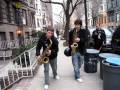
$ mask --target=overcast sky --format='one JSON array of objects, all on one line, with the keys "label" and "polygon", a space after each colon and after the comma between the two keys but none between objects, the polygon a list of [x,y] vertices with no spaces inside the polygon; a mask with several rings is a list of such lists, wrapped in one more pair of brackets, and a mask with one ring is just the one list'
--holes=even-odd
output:
[{"label": "overcast sky", "polygon": [[[60,22],[60,16],[59,16],[61,13],[62,11],[63,13],[62,8],[61,6],[56,4],[52,4],[53,12],[53,22],[54,24],[58,22]],[[51,1],[59,2],[63,2],[63,0],[53,0]]]}]

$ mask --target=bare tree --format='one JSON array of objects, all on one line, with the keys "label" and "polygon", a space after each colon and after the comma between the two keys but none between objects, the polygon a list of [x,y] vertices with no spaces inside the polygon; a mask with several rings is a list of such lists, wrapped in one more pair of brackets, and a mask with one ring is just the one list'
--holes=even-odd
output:
[{"label": "bare tree", "polygon": [[91,7],[92,13],[93,25],[96,25],[96,23],[99,12],[98,12],[101,4],[99,4],[103,1],[101,0],[91,0],[92,4],[92,9]]},{"label": "bare tree", "polygon": [[[58,14],[56,14],[54,12],[54,16],[55,15],[60,18],[58,20],[57,18],[57,22],[58,21],[60,25],[62,30],[64,30],[65,22],[64,17],[62,11]],[[55,20],[55,21],[56,21],[56,20]]]},{"label": "bare tree", "polygon": [[65,3],[64,0],[63,1],[63,2],[56,2],[49,0],[50,1],[40,0],[41,2],[46,3],[57,4],[62,6],[63,8],[63,9],[65,16],[65,22],[66,20],[65,29],[64,36],[67,41],[68,41],[68,36],[69,30],[70,26],[69,28],[70,24],[70,19],[75,9],[79,4],[83,3],[83,0],[66,0],[66,1]]}]

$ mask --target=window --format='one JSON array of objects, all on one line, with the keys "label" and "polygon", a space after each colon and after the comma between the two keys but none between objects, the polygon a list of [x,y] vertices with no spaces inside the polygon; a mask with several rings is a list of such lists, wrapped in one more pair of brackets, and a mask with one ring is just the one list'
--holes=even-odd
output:
[{"label": "window", "polygon": [[37,26],[40,27],[39,19],[37,19]]},{"label": "window", "polygon": [[108,17],[110,18],[108,18],[109,22],[114,22],[115,21],[115,17],[114,13],[110,13]]},{"label": "window", "polygon": [[35,26],[35,19],[34,12],[31,13],[32,17],[32,26]]},{"label": "window", "polygon": [[107,7],[108,11],[112,6],[112,3],[110,2],[108,2]]},{"label": "window", "polygon": [[4,32],[0,32],[0,41],[6,40],[6,33]]},{"label": "window", "polygon": [[116,6],[119,6],[120,8],[120,1],[118,0],[116,0]]},{"label": "window", "polygon": [[29,39],[30,34],[28,33],[30,32],[25,32],[25,38],[28,39]]},{"label": "window", "polygon": [[36,4],[36,9],[38,12],[38,4]]},{"label": "window", "polygon": [[39,14],[41,17],[41,10],[39,8]]},{"label": "window", "polygon": [[13,17],[14,21],[13,19],[15,25],[16,23],[17,25],[17,11],[15,7],[16,6],[12,6],[13,13]]},{"label": "window", "polygon": [[45,17],[45,13],[43,13],[43,25],[47,24],[46,23]]},{"label": "window", "polygon": [[21,18],[19,9],[18,9],[13,6],[13,12],[14,16],[13,14],[15,24],[20,25],[22,25],[22,19]]},{"label": "window", "polygon": [[10,36],[10,40],[14,40],[14,33],[13,32],[9,32]]},{"label": "window", "polygon": [[0,22],[2,22],[2,17],[3,19],[2,15],[2,11],[1,2],[0,4]]},{"label": "window", "polygon": [[107,23],[107,17],[105,15],[104,19],[104,23]]},{"label": "window", "polygon": [[47,24],[46,23],[45,19],[43,17],[43,25]]},{"label": "window", "polygon": [[120,20],[120,12],[119,14],[119,22]]},{"label": "window", "polygon": [[120,14],[118,12],[116,15],[116,22],[119,22],[120,20]]},{"label": "window", "polygon": [[103,10],[103,6],[101,4],[100,8],[101,12]]},{"label": "window", "polygon": [[111,15],[111,21],[114,22],[115,20],[115,15],[113,15],[115,14]]},{"label": "window", "polygon": [[115,0],[111,0],[112,7],[113,9],[116,5],[116,1]]},{"label": "window", "polygon": [[120,5],[117,3],[119,3],[118,0],[116,0],[116,6]]},{"label": "window", "polygon": [[6,5],[5,10],[6,8],[6,14],[8,23],[11,23],[11,17],[10,6],[9,8],[10,5],[8,1],[6,1]]},{"label": "window", "polygon": [[26,10],[23,9],[22,12],[23,15],[22,16],[23,25],[27,25],[27,19]]}]

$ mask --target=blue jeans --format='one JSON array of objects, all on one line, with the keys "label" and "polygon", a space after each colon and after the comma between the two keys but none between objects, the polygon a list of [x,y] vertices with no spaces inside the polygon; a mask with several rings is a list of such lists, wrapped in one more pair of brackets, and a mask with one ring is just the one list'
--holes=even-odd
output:
[{"label": "blue jeans", "polygon": [[50,62],[46,64],[44,64],[44,72],[45,80],[45,84],[49,84],[49,65],[50,63],[50,65],[52,69],[54,79],[57,74],[57,58],[54,59],[49,61]]},{"label": "blue jeans", "polygon": [[78,52],[77,52],[73,55],[72,56],[72,62],[74,70],[75,78],[76,79],[80,78],[80,69],[83,62],[83,56]]}]

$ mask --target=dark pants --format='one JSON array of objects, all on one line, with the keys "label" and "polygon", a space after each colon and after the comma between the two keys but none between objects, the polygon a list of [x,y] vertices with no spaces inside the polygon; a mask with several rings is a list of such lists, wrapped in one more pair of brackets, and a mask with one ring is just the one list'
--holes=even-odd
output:
[{"label": "dark pants", "polygon": [[50,65],[52,69],[54,79],[57,74],[57,58],[54,59],[49,61],[50,62],[46,64],[44,64],[44,72],[45,80],[45,84],[49,84],[49,65],[50,63]]},{"label": "dark pants", "polygon": [[103,43],[103,41],[99,40],[95,41],[93,42],[95,42],[94,47],[94,48],[98,50],[99,49],[100,49]]}]

